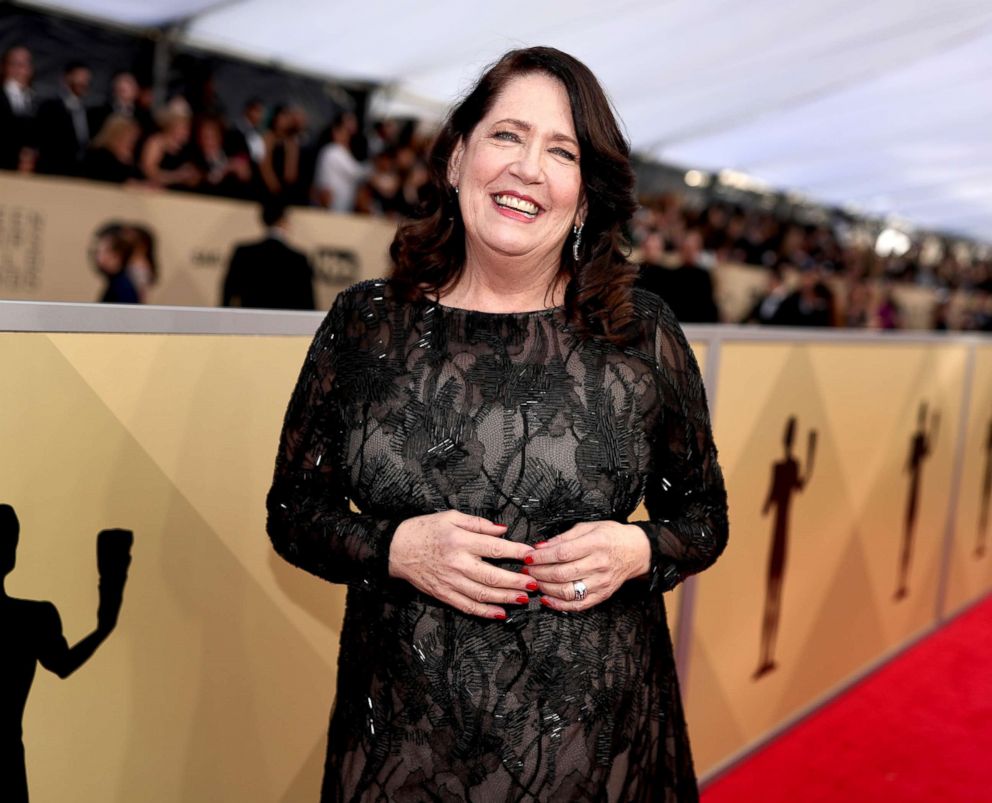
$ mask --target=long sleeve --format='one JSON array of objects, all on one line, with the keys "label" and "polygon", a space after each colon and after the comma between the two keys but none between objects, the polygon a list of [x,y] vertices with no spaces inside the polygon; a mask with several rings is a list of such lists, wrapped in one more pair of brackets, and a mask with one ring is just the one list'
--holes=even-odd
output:
[{"label": "long sleeve", "polygon": [[637,523],[647,533],[652,553],[651,585],[667,591],[689,576],[705,569],[714,563],[725,547],[728,539],[728,515],[726,491],[713,440],[704,388],[697,362],[675,317],[667,305],[661,302],[655,329],[655,369],[661,413],[652,444],[653,468],[646,487],[644,500],[651,520]]},{"label": "long sleeve", "polygon": [[267,497],[267,531],[277,552],[287,561],[326,580],[367,589],[377,588],[388,581],[388,558],[392,538],[399,521],[351,512],[344,469],[340,464],[341,407],[347,402],[335,388],[336,369],[346,351],[357,347],[349,342],[348,302],[340,295],[315,335],[287,409],[276,460],[273,483]]}]

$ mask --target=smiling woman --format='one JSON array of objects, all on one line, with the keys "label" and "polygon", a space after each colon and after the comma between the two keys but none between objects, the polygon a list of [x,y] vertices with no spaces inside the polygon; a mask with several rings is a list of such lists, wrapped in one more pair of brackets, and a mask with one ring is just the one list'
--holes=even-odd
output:
[{"label": "smiling woman", "polygon": [[[632,287],[624,231],[634,209],[629,153],[600,85],[585,66],[558,50],[534,48],[506,54],[452,112],[432,150],[430,197],[420,218],[400,227],[391,250],[395,265],[392,279],[362,283],[341,293],[315,338],[287,411],[268,507],[268,531],[277,550],[289,561],[330,581],[349,584],[322,797],[324,801],[693,801],[698,796],[661,593],[716,560],[727,539],[726,498],[697,364],[670,309],[656,296]],[[626,523],[643,497],[652,520]]]},{"label": "smiling woman", "polygon": [[494,287],[487,265],[495,260],[506,264],[505,280],[518,294],[550,291],[553,304],[564,294],[564,276],[559,275],[562,245],[572,230],[583,227],[587,209],[582,194],[579,145],[576,139],[568,95],[560,82],[544,73],[530,73],[511,79],[469,137],[459,141],[449,161],[448,182],[459,191],[459,204],[466,235],[466,262],[460,278],[445,294],[448,303],[486,304],[486,294],[514,305],[500,287]]},{"label": "smiling woman", "polygon": [[[401,227],[390,251],[395,265],[393,281],[399,294],[410,301],[427,296],[457,305],[470,298],[472,308],[519,311],[563,304],[574,328],[620,345],[629,338],[625,330],[634,320],[631,289],[637,271],[626,261],[630,246],[625,230],[636,208],[629,148],[615,120],[608,100],[594,75],[579,60],[552,48],[532,48],[508,53],[494,65],[449,116],[430,153],[428,198],[421,217]],[[501,261],[514,276],[495,288],[480,263],[493,256],[513,258]],[[534,222],[533,230],[514,231],[513,223]],[[502,226],[492,219],[494,210],[505,212]]]}]

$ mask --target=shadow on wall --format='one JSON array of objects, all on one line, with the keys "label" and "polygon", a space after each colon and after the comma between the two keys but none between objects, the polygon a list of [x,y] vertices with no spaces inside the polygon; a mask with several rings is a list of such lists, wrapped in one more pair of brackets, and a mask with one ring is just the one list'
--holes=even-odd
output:
[{"label": "shadow on wall", "polygon": [[990,505],[992,498],[992,419],[990,419],[987,437],[984,445],[985,455],[985,465],[982,488],[977,538],[974,554],[976,559],[980,559],[985,555]]},{"label": "shadow on wall", "polygon": [[26,803],[28,795],[22,734],[22,717],[38,663],[61,678],[66,678],[88,660],[116,626],[131,558],[132,531],[118,529],[102,530],[97,537],[97,565],[99,577],[99,603],[96,629],[70,648],[63,634],[60,615],[52,602],[19,599],[8,596],[5,589],[5,577],[14,569],[20,526],[15,511],[10,505],[2,504],[0,508],[0,570],[4,584],[0,589],[0,640],[5,658],[0,663],[0,782],[0,798],[9,803]]},{"label": "shadow on wall", "polygon": [[817,430],[809,430],[805,466],[803,470],[793,455],[793,447],[797,422],[796,416],[790,416],[786,423],[783,439],[784,457],[772,465],[770,486],[762,511],[765,516],[774,508],[775,512],[771,537],[764,612],[762,622],[759,665],[753,676],[756,681],[775,668],[774,653],[781,613],[781,602],[790,530],[790,510],[793,496],[804,490],[811,477],[814,463],[817,439]]},{"label": "shadow on wall", "polygon": [[911,436],[909,454],[905,469],[910,476],[909,488],[898,571],[898,583],[894,596],[894,600],[901,600],[908,595],[908,578],[911,567],[913,543],[917,518],[923,465],[925,460],[931,456],[935,446],[940,420],[940,411],[933,411],[928,430],[927,423],[927,403],[922,401],[919,408],[917,431]]}]

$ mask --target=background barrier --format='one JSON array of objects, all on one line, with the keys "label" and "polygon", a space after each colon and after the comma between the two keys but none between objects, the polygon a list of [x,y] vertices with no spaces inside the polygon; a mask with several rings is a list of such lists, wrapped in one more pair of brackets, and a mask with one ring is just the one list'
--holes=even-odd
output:
[{"label": "background barrier", "polygon": [[[963,441],[966,454],[977,458],[980,445],[965,434],[968,388],[992,384],[992,375],[972,364],[976,355],[991,349],[949,339],[810,338],[795,342],[746,339],[733,332],[719,342],[718,397],[714,408],[715,434],[728,484],[732,517],[731,544],[723,558],[696,584],[687,677],[687,708],[699,766],[718,769],[745,747],[793,719],[847,679],[932,628],[941,619],[945,548],[953,532],[947,528]],[[992,560],[963,556],[955,547],[957,571],[968,573],[970,584],[958,583],[954,604],[965,604],[992,586]],[[961,488],[976,485],[973,468],[960,475]],[[961,528],[970,546],[974,539],[971,528]],[[992,410],[986,403],[985,422]]]},{"label": "background barrier", "polygon": [[[155,234],[161,278],[149,291],[149,303],[189,306],[212,306],[219,303],[222,282],[234,244],[260,238],[262,231],[256,204],[178,192],[166,192],[74,180],[0,172],[0,297],[19,300],[89,302],[99,299],[104,283],[88,259],[94,232],[111,221],[141,222]],[[315,270],[317,307],[326,310],[337,292],[360,279],[388,275],[388,248],[396,228],[392,222],[358,215],[332,214],[320,209],[293,209],[290,214],[291,241],[307,253]],[[769,272],[757,266],[726,263],[713,268],[716,299],[724,321],[741,321],[768,288]],[[897,282],[892,288],[907,328],[929,329],[937,295],[933,290]],[[949,297],[953,318],[968,303],[966,294],[958,291]],[[843,306],[846,290],[841,278],[831,280],[837,304]],[[882,286],[876,281],[871,289],[877,296]],[[794,271],[788,275],[793,282],[798,278]]]},{"label": "background barrier", "polygon": [[[111,222],[137,222],[148,226],[156,239],[160,281],[149,289],[149,303],[188,306],[212,306],[220,303],[222,283],[235,244],[258,239],[263,233],[258,204],[190,194],[99,184],[87,181],[37,176],[26,177],[0,172],[0,297],[22,300],[81,302],[97,301],[105,284],[88,257],[95,231]],[[365,216],[334,214],[318,209],[292,208],[289,215],[290,241],[307,253],[315,272],[315,292],[318,309],[328,309],[338,291],[358,280],[387,275],[388,247],[395,229],[394,223]]]},{"label": "background barrier", "polygon": [[[298,571],[273,554],[264,531],[264,507],[283,411],[319,314],[159,309],[114,310],[97,306],[0,302],[0,428],[5,458],[0,464],[0,501],[15,506],[22,526],[16,565],[4,584],[10,596],[53,602],[70,645],[94,629],[98,601],[96,533],[107,526],[134,529],[133,557],[118,625],[89,661],[65,681],[39,668],[26,705],[24,739],[33,803],[53,801],[314,800],[319,787],[327,713],[333,694],[343,590]],[[698,771],[709,776],[837,689],[992,589],[992,535],[982,556],[975,551],[989,502],[992,449],[992,343],[974,337],[831,335],[721,327],[686,327],[704,368],[731,505],[731,545],[717,564],[669,599]],[[905,595],[896,598],[908,516],[912,541]],[[768,614],[770,563],[782,577],[777,616]],[[770,651],[776,667],[758,674],[763,645]],[[796,420],[788,457],[785,434],[791,418]]]}]

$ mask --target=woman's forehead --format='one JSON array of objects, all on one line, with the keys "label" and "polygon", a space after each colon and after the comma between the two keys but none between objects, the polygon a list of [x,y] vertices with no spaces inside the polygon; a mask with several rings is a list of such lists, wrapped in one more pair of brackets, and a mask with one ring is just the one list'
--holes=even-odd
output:
[{"label": "woman's forehead", "polygon": [[481,122],[494,122],[500,120],[507,120],[535,127],[555,129],[559,132],[574,138],[575,132],[570,102],[564,85],[556,79],[544,73],[527,73],[510,79],[495,98],[491,107]]}]

